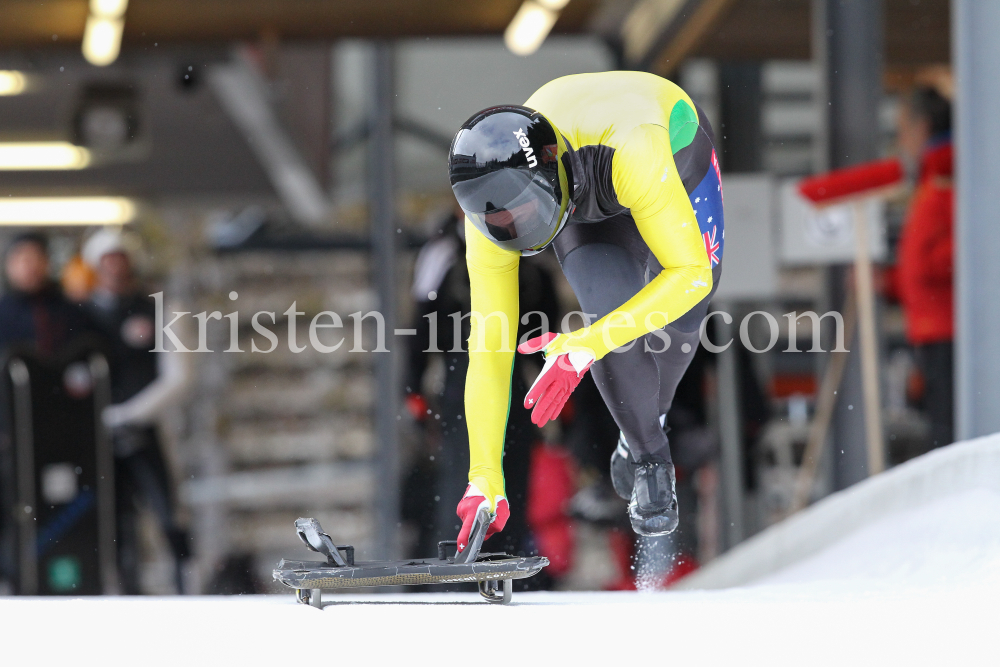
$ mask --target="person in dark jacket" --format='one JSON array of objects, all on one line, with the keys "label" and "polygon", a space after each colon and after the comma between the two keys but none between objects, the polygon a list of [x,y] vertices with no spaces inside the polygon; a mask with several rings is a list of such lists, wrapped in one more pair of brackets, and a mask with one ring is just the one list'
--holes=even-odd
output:
[{"label": "person in dark jacket", "polygon": [[954,384],[953,345],[954,327],[953,306],[954,254],[953,227],[953,152],[951,138],[951,104],[933,88],[916,88],[901,111],[899,121],[899,145],[904,159],[916,169],[917,182],[900,241],[898,267],[898,286],[905,315],[907,338],[914,347],[917,361],[925,380],[924,404],[931,424],[931,447],[947,445],[953,441]]},{"label": "person in dark jacket", "polygon": [[[0,298],[0,367],[6,372],[7,357],[12,354],[28,354],[46,360],[57,359],[87,331],[86,320],[79,308],[65,300],[57,284],[50,277],[47,239],[44,235],[34,232],[17,235],[11,240],[3,257],[7,289]],[[11,417],[7,410],[11,399],[4,385],[0,385],[0,478],[10,479],[13,464],[12,451]],[[13,527],[8,511],[0,511],[0,580],[14,577],[15,565]],[[9,508],[14,504],[13,485],[0,482],[0,507]]]},{"label": "person in dark jacket", "polygon": [[57,284],[50,278],[47,240],[45,236],[37,233],[26,233],[15,237],[9,245],[5,255],[5,272],[9,289],[0,298],[0,351],[5,353],[15,346],[28,348],[45,357],[56,357],[73,339],[86,331],[86,320],[79,308],[68,302],[63,296]]}]

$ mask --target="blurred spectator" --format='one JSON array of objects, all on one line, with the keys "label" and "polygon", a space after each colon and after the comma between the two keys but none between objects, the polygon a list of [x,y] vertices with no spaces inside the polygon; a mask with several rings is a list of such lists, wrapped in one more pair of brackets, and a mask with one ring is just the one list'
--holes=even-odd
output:
[{"label": "blurred spectator", "polygon": [[108,340],[112,403],[103,413],[103,421],[111,430],[116,460],[116,496],[120,571],[125,594],[139,593],[138,503],[143,502],[156,517],[170,545],[175,560],[178,592],[182,592],[181,564],[189,555],[187,533],[177,524],[174,485],[162,453],[156,421],[182,395],[190,379],[185,354],[180,352],[153,353],[155,312],[154,301],[141,289],[135,275],[127,237],[119,232],[103,230],[94,234],[84,245],[83,258],[96,273],[96,285],[84,307],[95,326]]},{"label": "blurred spectator", "polygon": [[86,321],[81,311],[64,298],[57,284],[50,278],[47,239],[43,234],[25,233],[14,238],[8,247],[5,257],[5,271],[9,289],[0,299],[0,352],[6,353],[12,346],[25,346],[46,357],[57,356],[74,337],[84,332]]},{"label": "blurred spectator", "polygon": [[[433,504],[425,514],[433,514],[433,531],[424,531],[421,548],[428,549],[432,540],[455,539],[461,525],[454,511],[468,483],[469,447],[464,417],[464,395],[468,357],[466,343],[469,333],[469,319],[465,318],[456,337],[454,313],[468,314],[471,308],[469,278],[463,257],[465,250],[463,216],[460,209],[448,215],[435,235],[421,250],[415,265],[412,293],[417,303],[414,325],[418,333],[410,340],[409,367],[406,375],[407,407],[416,420],[433,422],[439,431],[440,449],[434,472],[436,479]],[[527,498],[531,451],[540,435],[519,400],[513,400],[510,407],[505,447],[504,467],[507,496],[511,499],[511,516],[504,531],[486,542],[486,550],[526,554],[535,550],[527,524]],[[520,325],[518,337],[540,325],[539,312],[543,313],[550,329],[556,323],[557,305],[551,275],[538,260],[520,264],[520,301],[522,314],[536,313]],[[424,351],[438,349],[444,358],[445,374],[443,393],[436,397],[422,396],[423,380],[431,355]],[[522,396],[527,392],[523,364],[536,362],[518,354],[513,371],[512,396]],[[404,516],[413,512],[404,506]]]},{"label": "blurred spectator", "polygon": [[[25,233],[14,237],[8,246],[4,258],[7,289],[0,299],[0,355],[5,365],[7,354],[29,352],[45,359],[57,358],[65,352],[73,340],[86,331],[86,320],[80,309],[67,301],[49,275],[48,243],[44,235],[36,233]],[[7,410],[10,398],[4,384],[0,394],[0,463],[4,479],[9,479],[12,462],[9,444],[11,420]],[[8,578],[14,570],[13,539],[13,525],[7,512],[0,512],[0,568],[3,578]],[[13,486],[6,485],[0,492],[0,506],[13,507]]]},{"label": "blurred spectator", "polygon": [[627,514],[627,502],[618,497],[611,484],[609,463],[619,437],[619,428],[605,405],[593,380],[588,373],[583,379],[560,415],[560,423],[563,428],[563,442],[572,452],[580,473],[581,487],[571,500],[569,510],[574,518],[600,525],[630,529]]},{"label": "blurred spectator", "polygon": [[96,274],[78,253],[72,257],[63,268],[60,278],[60,282],[65,296],[71,301],[78,304],[85,302],[96,285]]},{"label": "blurred spectator", "polygon": [[546,570],[548,576],[559,579],[569,573],[574,562],[575,534],[567,511],[569,503],[574,494],[576,483],[575,465],[569,452],[564,448],[543,443],[533,449],[530,467],[527,518],[538,552],[547,557],[550,563]]},{"label": "blurred spectator", "polygon": [[899,114],[898,139],[902,157],[916,176],[916,188],[906,217],[899,248],[898,287],[905,314],[908,340],[915,348],[917,362],[925,380],[924,406],[931,423],[932,448],[953,442],[953,271],[954,267],[953,222],[953,154],[951,138],[951,103],[932,88],[920,87],[912,92]]}]

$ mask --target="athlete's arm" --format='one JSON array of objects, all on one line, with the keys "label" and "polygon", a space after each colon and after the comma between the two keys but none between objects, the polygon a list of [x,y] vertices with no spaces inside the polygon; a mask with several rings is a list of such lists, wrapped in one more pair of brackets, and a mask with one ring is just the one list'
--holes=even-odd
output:
[{"label": "athlete's arm", "polygon": [[674,163],[667,129],[657,125],[642,125],[635,129],[613,158],[612,181],[620,204],[628,207],[643,238],[664,270],[626,303],[591,326],[559,337],[544,349],[547,355],[572,350],[589,350],[598,361],[610,352],[681,317],[710,293],[713,281],[709,261],[694,212]]},{"label": "athlete's arm", "polygon": [[510,405],[511,378],[519,317],[518,280],[519,253],[500,248],[487,239],[467,220],[465,224],[467,247],[466,257],[471,287],[471,332],[469,340],[469,364],[465,392],[465,407],[470,449],[470,467],[469,478],[490,502],[491,510],[496,510],[496,497],[504,495],[502,460],[507,418]]}]

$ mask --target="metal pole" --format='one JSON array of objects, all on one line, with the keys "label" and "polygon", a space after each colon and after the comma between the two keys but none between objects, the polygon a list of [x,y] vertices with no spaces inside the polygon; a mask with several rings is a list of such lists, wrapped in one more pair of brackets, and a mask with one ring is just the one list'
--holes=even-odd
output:
[{"label": "metal pole", "polygon": [[330,207],[322,186],[281,123],[271,105],[264,83],[249,62],[245,53],[239,52],[230,63],[215,65],[210,68],[208,80],[227,114],[245,135],[250,146],[293,220],[305,226],[322,226],[328,221]]},{"label": "metal pole", "polygon": [[16,461],[17,504],[14,509],[18,533],[18,594],[23,595],[35,595],[38,590],[38,561],[36,545],[36,522],[37,511],[35,479],[33,418],[31,400],[31,380],[27,365],[20,359],[12,359],[7,366],[12,381],[13,395],[14,442]]},{"label": "metal pole", "polygon": [[[729,549],[740,543],[744,536],[744,480],[742,422],[740,401],[739,374],[735,336],[732,317],[728,320],[724,316],[715,318],[720,341],[733,341],[726,349],[718,354],[717,377],[721,450],[720,455],[720,469],[723,515],[722,541],[724,549]],[[719,304],[717,308],[725,313],[732,312],[729,304]]]},{"label": "metal pole", "polygon": [[[391,41],[378,41],[374,45],[368,171],[370,230],[372,247],[371,262],[371,275],[378,294],[379,307],[387,334],[394,332],[396,323],[396,232],[395,205],[393,118],[394,84],[394,50]],[[376,550],[381,558],[396,558],[399,515],[397,368],[396,355],[391,352],[374,354],[375,398],[373,414],[376,439],[376,469],[379,480],[375,511],[376,525]]]},{"label": "metal pole", "polygon": [[102,594],[107,595],[116,595],[120,593],[120,580],[118,571],[116,522],[114,453],[110,430],[104,426],[102,419],[103,410],[111,403],[110,371],[106,358],[100,354],[93,354],[89,360],[94,386],[93,394],[95,413],[95,444],[97,465],[98,555]]},{"label": "metal pole", "polygon": [[991,196],[1000,181],[1000,129],[997,125],[997,112],[1000,107],[1000,41],[996,37],[1000,28],[1000,3],[977,0],[954,0],[953,5],[953,58],[956,74],[956,242],[956,414],[958,439],[966,439],[1000,431],[1000,309],[1000,262],[1000,215]]},{"label": "metal pole", "polygon": [[[813,29],[815,57],[821,69],[824,82],[818,101],[827,114],[823,138],[828,143],[824,152],[830,168],[842,167],[877,158],[880,141],[878,118],[882,94],[882,65],[884,36],[882,0],[813,0]],[[841,489],[865,478],[869,473],[868,455],[861,356],[852,354],[847,362],[834,414],[834,487]],[[833,267],[830,281],[834,304],[844,304],[843,286],[846,267]]]},{"label": "metal pole", "polygon": [[719,68],[719,80],[722,118],[721,127],[714,128],[716,147],[721,150],[719,156],[722,168],[726,173],[741,172],[760,172],[763,168],[764,141],[761,120],[763,103],[761,65],[758,61],[743,62],[723,62]]},{"label": "metal pole", "polygon": [[880,134],[878,118],[883,92],[882,84],[884,28],[882,0],[816,0],[814,7],[814,20],[823,21],[823,28],[819,31],[826,39],[819,51],[826,81],[826,107],[828,112],[830,168],[847,166],[879,157]]},{"label": "metal pole", "polygon": [[[719,84],[721,120],[720,127],[714,128],[716,145],[721,151],[719,156],[725,173],[758,172],[763,168],[762,99],[761,65],[758,61],[724,62],[719,65]],[[720,458],[723,508],[722,545],[724,549],[731,549],[740,543],[747,534],[745,523],[744,446],[742,435],[741,387],[736,342],[718,356],[718,391],[721,447]],[[734,326],[719,319],[718,324],[724,341],[733,338]],[[722,310],[732,312],[732,304],[722,304]]]}]

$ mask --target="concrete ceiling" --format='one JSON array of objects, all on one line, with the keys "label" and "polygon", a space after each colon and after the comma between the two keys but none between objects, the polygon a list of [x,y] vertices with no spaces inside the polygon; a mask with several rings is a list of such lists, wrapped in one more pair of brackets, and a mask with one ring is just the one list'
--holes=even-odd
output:
[{"label": "concrete ceiling", "polygon": [[[73,118],[88,86],[109,85],[133,91],[140,109],[137,137],[127,149],[86,169],[77,171],[0,171],[0,188],[7,193],[23,194],[60,192],[64,194],[105,192],[146,197],[166,193],[191,196],[257,193],[269,193],[272,187],[246,141],[221,108],[204,80],[207,54],[162,52],[158,57],[132,58],[108,68],[92,68],[76,53],[61,59],[57,53],[36,60],[32,71],[40,81],[33,93],[12,97],[0,97],[0,141],[37,141],[70,140]],[[188,65],[194,69],[195,85],[181,85]]]},{"label": "concrete ceiling", "polygon": [[[727,59],[806,59],[810,57],[811,29],[811,0],[738,0],[732,3],[714,28],[709,31],[691,55]],[[903,65],[947,62],[950,57],[950,0],[885,0],[885,56],[887,65]]]},{"label": "concrete ceiling", "polygon": [[[811,0],[687,0],[669,23],[661,27],[664,36],[643,59],[647,67],[662,74],[669,74],[686,57],[700,57],[727,60],[809,59],[811,55]],[[935,63],[947,63],[950,59],[950,0],[883,0],[885,8],[885,63],[888,69],[912,67]]]},{"label": "concrete ceiling", "polygon": [[[125,18],[124,51],[174,43],[222,44],[237,41],[269,41],[329,40],[352,37],[395,37],[502,34],[523,0],[131,0]],[[653,70],[668,74],[684,57],[697,56],[730,60],[803,59],[810,58],[811,27],[810,16],[811,0],[683,0],[679,5],[673,0],[571,0],[561,13],[553,32],[571,34],[599,31],[614,41],[620,38],[614,26],[596,24],[609,15],[624,18],[635,5],[679,6],[673,19],[660,28],[661,36],[642,60]],[[886,63],[889,67],[948,62],[950,51],[950,0],[885,0]],[[89,0],[3,0],[3,19],[0,23],[0,49],[18,49],[76,45],[81,41]]]}]

